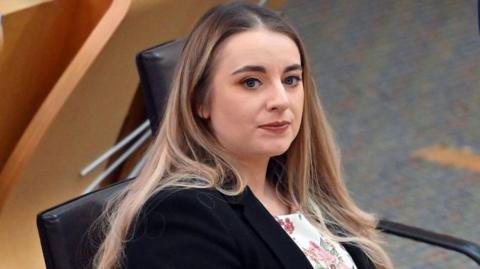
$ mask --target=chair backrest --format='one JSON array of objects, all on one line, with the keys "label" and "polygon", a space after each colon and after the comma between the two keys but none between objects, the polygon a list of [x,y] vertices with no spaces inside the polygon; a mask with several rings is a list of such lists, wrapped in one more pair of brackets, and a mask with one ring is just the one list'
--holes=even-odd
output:
[{"label": "chair backrest", "polygon": [[145,50],[138,54],[136,60],[145,102],[145,107],[152,131],[152,133],[156,134],[160,120],[161,120],[168,97],[170,86],[178,59],[184,44],[183,38],[175,41],[171,41]]},{"label": "chair backrest", "polygon": [[[93,223],[100,215],[107,201],[111,198],[113,194],[119,191],[127,185],[129,180],[126,180],[103,189],[87,194],[46,210],[37,215],[37,223],[45,262],[48,269],[81,269],[88,268],[94,254],[98,248],[98,244],[101,239],[90,236],[89,232]],[[152,131],[156,133],[159,121],[163,112],[163,108],[167,100],[171,81],[177,61],[184,44],[184,40],[178,40],[165,43],[155,47],[147,49],[139,53],[136,59],[146,106],[147,114],[150,120]]]},{"label": "chair backrest", "polygon": [[92,225],[101,213],[106,202],[111,198],[113,194],[119,191],[127,185],[129,180],[126,180],[105,188],[79,197],[44,211],[37,215],[37,225],[39,232],[41,244],[47,269],[81,269],[88,268],[95,252],[97,251],[99,242],[88,235]]}]

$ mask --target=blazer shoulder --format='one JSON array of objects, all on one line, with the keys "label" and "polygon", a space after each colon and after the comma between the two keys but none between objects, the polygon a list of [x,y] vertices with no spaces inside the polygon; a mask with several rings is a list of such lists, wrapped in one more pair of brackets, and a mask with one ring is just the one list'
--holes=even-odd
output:
[{"label": "blazer shoulder", "polygon": [[185,188],[168,188],[155,193],[147,202],[141,211],[138,220],[134,226],[130,239],[126,244],[125,251],[127,268],[244,268],[242,262],[238,256],[238,247],[229,226],[225,222],[225,216],[228,212],[226,207],[221,206],[225,201],[217,190],[213,189]]},{"label": "blazer shoulder", "polygon": [[208,209],[218,209],[219,206],[227,203],[222,194],[217,190],[213,188],[204,188],[190,187],[186,188],[182,187],[169,187],[154,194],[148,199],[144,206],[144,213],[148,213],[152,210],[174,209],[179,210],[186,209],[189,211],[193,208],[201,209],[199,208]]},{"label": "blazer shoulder", "polygon": [[[164,218],[165,220],[180,219],[185,223],[201,225],[214,222],[223,224],[227,223],[233,212],[232,209],[221,192],[213,188],[179,187],[168,187],[152,195],[145,203],[140,210],[137,221],[139,223],[151,222],[152,219]],[[228,227],[226,230],[230,230]]]}]

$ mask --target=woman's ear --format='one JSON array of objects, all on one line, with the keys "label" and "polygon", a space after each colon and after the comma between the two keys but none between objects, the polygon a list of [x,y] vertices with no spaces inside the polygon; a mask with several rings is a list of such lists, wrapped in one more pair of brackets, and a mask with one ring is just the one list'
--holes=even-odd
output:
[{"label": "woman's ear", "polygon": [[197,113],[200,118],[205,119],[205,120],[209,118],[209,113],[208,109],[206,105],[202,104],[203,105],[199,105],[197,109]]}]

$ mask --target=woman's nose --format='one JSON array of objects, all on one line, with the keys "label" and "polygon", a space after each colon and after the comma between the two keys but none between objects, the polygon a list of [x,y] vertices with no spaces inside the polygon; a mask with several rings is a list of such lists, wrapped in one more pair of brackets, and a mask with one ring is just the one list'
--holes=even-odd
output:
[{"label": "woman's nose", "polygon": [[269,94],[267,98],[267,108],[269,111],[274,110],[284,110],[288,107],[289,101],[288,93],[287,92],[283,84],[284,83],[279,82],[274,84],[273,84],[269,90]]}]

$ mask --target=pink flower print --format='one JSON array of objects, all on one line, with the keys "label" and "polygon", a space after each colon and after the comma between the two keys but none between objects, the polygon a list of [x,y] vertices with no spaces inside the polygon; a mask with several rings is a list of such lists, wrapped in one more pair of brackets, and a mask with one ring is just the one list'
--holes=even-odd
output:
[{"label": "pink flower print", "polygon": [[328,251],[322,248],[314,242],[313,241],[309,241],[310,245],[308,249],[303,249],[305,254],[312,259],[317,263],[325,263],[330,265],[331,264],[335,264],[339,263],[337,257],[333,255]]},{"label": "pink flower print", "polygon": [[286,218],[285,223],[284,229],[290,234],[293,233],[293,232],[295,228],[293,223],[291,222],[289,218]]},{"label": "pink flower print", "polygon": [[293,223],[291,222],[289,218],[287,218],[284,220],[280,219],[276,217],[277,222],[281,225],[281,226],[287,233],[292,234],[295,228]]}]

